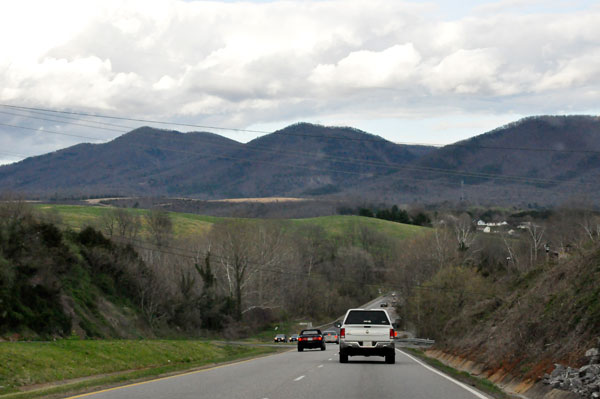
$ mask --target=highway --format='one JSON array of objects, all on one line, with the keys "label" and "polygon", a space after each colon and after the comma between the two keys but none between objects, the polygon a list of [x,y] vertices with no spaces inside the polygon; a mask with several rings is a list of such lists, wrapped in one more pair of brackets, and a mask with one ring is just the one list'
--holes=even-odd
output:
[{"label": "highway", "polygon": [[71,398],[86,397],[93,399],[197,399],[201,398],[222,399],[285,399],[324,398],[360,399],[369,398],[431,399],[435,398],[454,399],[483,399],[488,397],[433,371],[402,352],[398,351],[395,365],[384,364],[383,358],[351,357],[349,364],[338,363],[338,345],[329,343],[326,351],[314,350],[297,352],[293,346],[290,351],[269,356],[180,375],[77,396]]},{"label": "highway", "polygon": [[[383,357],[351,357],[349,363],[340,365],[338,357],[338,345],[329,343],[326,351],[316,350],[297,351],[295,346],[289,346],[289,351],[269,356],[211,368],[188,373],[77,396],[70,398],[88,397],[92,399],[203,399],[302,399],[306,398],[365,399],[371,398],[384,399],[388,398],[405,399],[484,399],[490,397],[431,368],[409,354],[397,349],[396,365],[385,364]],[[364,305],[364,308],[381,309],[380,304],[385,301],[391,305],[386,310],[395,318],[391,297],[382,296]]]}]

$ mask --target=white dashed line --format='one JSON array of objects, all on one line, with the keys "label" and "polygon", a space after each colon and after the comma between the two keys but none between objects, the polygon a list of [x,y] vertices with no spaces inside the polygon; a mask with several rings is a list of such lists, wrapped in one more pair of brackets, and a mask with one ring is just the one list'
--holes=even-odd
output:
[{"label": "white dashed line", "polygon": [[325,367],[323,365],[319,365],[318,368],[320,368]]},{"label": "white dashed line", "polygon": [[330,361],[332,361],[332,358],[327,359]]},{"label": "white dashed line", "polygon": [[295,380],[294,378],[294,381],[299,381],[303,379],[304,378],[306,377],[303,375],[299,377],[298,376]]}]

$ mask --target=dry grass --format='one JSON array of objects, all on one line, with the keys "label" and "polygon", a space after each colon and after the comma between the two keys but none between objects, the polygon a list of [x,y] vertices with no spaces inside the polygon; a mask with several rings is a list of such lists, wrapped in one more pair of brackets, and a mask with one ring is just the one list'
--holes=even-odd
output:
[{"label": "dry grass", "polygon": [[238,203],[262,203],[285,202],[292,202],[311,201],[310,199],[287,197],[266,197],[264,198],[236,198],[215,200],[211,200],[206,202],[217,202]]}]

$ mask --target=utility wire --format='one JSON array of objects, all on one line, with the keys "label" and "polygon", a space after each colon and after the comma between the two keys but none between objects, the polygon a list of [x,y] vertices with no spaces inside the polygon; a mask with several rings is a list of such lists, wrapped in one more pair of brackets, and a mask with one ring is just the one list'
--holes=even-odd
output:
[{"label": "utility wire", "polygon": [[68,133],[60,132],[45,130],[37,128],[32,128],[21,126],[2,123],[0,123],[0,126],[3,126],[15,128],[29,130],[34,131],[40,133],[45,133],[54,134],[73,137],[88,139],[98,141],[108,141],[108,139],[103,139],[94,137],[72,134]]},{"label": "utility wire", "polygon": [[[193,124],[163,121],[112,116],[79,112],[52,110],[54,109],[18,106],[0,103],[1,107],[32,111],[63,114],[100,118],[105,118],[137,122],[152,123],[166,125],[191,127],[195,128],[245,132],[264,134],[276,133],[276,134],[302,137],[323,138],[322,135],[301,134],[288,132],[276,131],[277,132],[236,128],[232,128],[217,126]],[[388,142],[402,145],[440,147],[455,147],[518,151],[552,152],[561,153],[585,153],[600,154],[600,149],[565,149],[543,148],[521,147],[493,146],[485,146],[470,144],[464,144],[458,143],[444,144],[406,142],[396,142],[377,137],[353,137],[328,135],[327,138],[332,139],[355,141],[368,141],[381,143]],[[121,125],[112,125],[120,127],[128,127]],[[358,129],[348,127],[351,129],[359,131]],[[374,135],[366,133],[370,136]]]},{"label": "utility wire", "polygon": [[80,112],[62,111],[41,108],[17,106],[5,104],[0,104],[0,106],[11,108],[59,113],[74,115],[121,120],[167,125],[176,126],[181,126],[205,129],[211,129],[231,131],[247,132],[263,134],[268,134],[273,132],[236,128],[231,128],[203,125],[183,123],[173,122],[169,122],[154,120],[112,116],[97,114],[92,114]]},{"label": "utility wire", "polygon": [[[320,159],[331,159],[341,163],[377,166],[395,170],[421,171],[476,178],[510,180],[524,183],[539,184],[564,184],[578,186],[589,185],[594,183],[579,183],[566,180],[547,179],[521,176],[493,174],[478,172],[470,172],[440,168],[428,167],[422,167],[411,165],[397,164],[386,162],[331,156],[322,157],[312,153],[259,147],[251,144],[246,144],[243,149],[275,153],[284,153],[307,157],[316,157]],[[289,164],[278,162],[254,159],[253,162],[300,169],[367,176],[372,176],[375,172],[371,171],[361,172]],[[203,154],[193,151],[169,148],[152,145],[145,148],[153,148],[195,155],[200,155],[206,158],[221,158],[248,161],[247,158],[210,154]],[[39,132],[69,136],[105,142],[110,140],[89,136],[77,135],[47,130],[42,130],[20,126],[0,123],[0,126],[5,126]],[[412,176],[401,176],[405,179],[427,181],[432,179]],[[230,148],[225,144],[215,143],[210,140],[209,145]],[[100,129],[115,131],[116,130],[100,127],[93,127]],[[183,139],[183,137],[175,136],[170,140]],[[196,137],[199,141],[203,141],[203,137]],[[78,124],[65,121],[66,124]],[[160,136],[161,133],[152,133]]]},{"label": "utility wire", "polygon": [[0,114],[12,115],[30,119],[34,119],[62,123],[67,123],[73,125],[106,130],[123,133],[128,132],[125,130],[118,130],[116,129],[103,127],[80,123],[74,122],[68,122],[61,120],[51,119],[33,116],[29,115],[25,115],[3,111],[0,111]]}]

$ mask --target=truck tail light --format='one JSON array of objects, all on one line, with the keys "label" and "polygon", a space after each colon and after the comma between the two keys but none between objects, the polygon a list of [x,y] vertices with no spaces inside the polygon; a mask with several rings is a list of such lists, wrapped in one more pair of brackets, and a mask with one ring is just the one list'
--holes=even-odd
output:
[{"label": "truck tail light", "polygon": [[345,328],[341,328],[340,331],[340,338],[345,339]]},{"label": "truck tail light", "polygon": [[395,332],[394,329],[390,329],[390,339],[394,339],[396,335],[395,336]]}]

